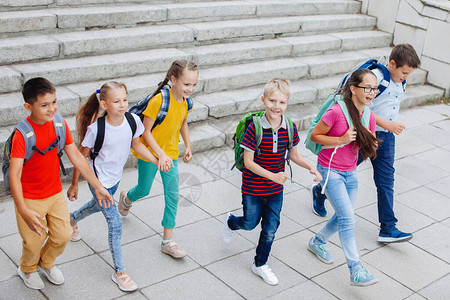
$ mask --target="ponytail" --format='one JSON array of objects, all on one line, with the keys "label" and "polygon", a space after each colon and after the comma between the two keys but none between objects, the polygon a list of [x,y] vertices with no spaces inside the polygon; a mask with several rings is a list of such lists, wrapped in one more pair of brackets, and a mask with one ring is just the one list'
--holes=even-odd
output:
[{"label": "ponytail", "polygon": [[[114,81],[110,81],[102,85],[100,89],[91,94],[86,102],[79,110],[76,116],[76,129],[79,140],[79,144],[81,145],[81,142],[84,138],[87,131],[87,127],[91,124],[95,122],[100,116],[101,111],[100,108],[100,101],[105,101],[109,91],[114,88],[124,88],[127,93],[127,88],[125,84]],[[103,115],[107,114],[105,112]]]},{"label": "ponytail", "polygon": [[362,157],[364,160],[369,157],[376,158],[377,142],[378,141],[376,137],[362,125],[360,115],[358,110],[354,104],[352,98],[352,94],[350,86],[358,86],[362,82],[365,75],[367,74],[371,74],[375,76],[370,70],[366,69],[359,69],[352,73],[346,84],[343,89],[343,95],[344,101],[347,107],[350,117],[357,132],[356,138],[356,142],[360,150]]},{"label": "ponytail", "polygon": [[151,95],[150,99],[157,95],[169,82],[171,78],[171,76],[173,76],[177,79],[182,76],[182,75],[185,70],[195,71],[199,70],[198,69],[197,65],[193,62],[188,60],[177,60],[172,63],[172,64],[167,73],[166,76],[162,82],[160,82],[157,88],[153,94]]}]

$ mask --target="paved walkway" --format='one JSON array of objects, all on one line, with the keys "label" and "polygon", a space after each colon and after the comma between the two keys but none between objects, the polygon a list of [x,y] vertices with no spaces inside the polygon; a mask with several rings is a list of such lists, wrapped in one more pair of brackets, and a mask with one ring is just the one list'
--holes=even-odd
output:
[{"label": "paved walkway", "polygon": [[[308,188],[313,182],[308,172],[298,167],[294,167],[294,183],[286,183],[281,223],[268,263],[279,278],[280,284],[272,288],[251,272],[251,266],[259,231],[241,232],[235,235],[231,244],[223,244],[221,240],[221,226],[226,212],[232,211],[240,215],[240,172],[229,171],[233,154],[228,148],[195,155],[195,159],[188,165],[180,163],[181,196],[174,239],[190,254],[185,259],[175,260],[160,252],[161,228],[160,224],[163,208],[162,185],[159,180],[154,183],[150,196],[136,203],[129,216],[123,219],[123,250],[128,272],[141,288],[132,294],[122,293],[111,280],[112,261],[108,248],[106,222],[101,214],[94,215],[79,223],[83,241],[69,244],[65,252],[56,262],[67,278],[63,286],[54,286],[44,279],[45,287],[41,292],[25,288],[16,271],[21,253],[21,240],[16,227],[12,197],[2,198],[0,204],[0,266],[0,299],[243,299],[415,299],[450,299],[450,287],[450,106],[440,105],[413,108],[401,112],[401,119],[408,128],[397,138],[396,185],[396,212],[401,230],[414,232],[414,239],[402,244],[384,245],[376,242],[378,232],[376,195],[370,163],[365,163],[359,167],[359,188],[356,211],[356,240],[363,264],[381,280],[378,284],[365,288],[350,287],[349,274],[338,237],[334,237],[329,246],[336,260],[333,265],[325,265],[306,250],[307,241],[328,220],[312,214]],[[136,183],[137,173],[134,169],[125,172],[120,189],[130,188]],[[81,200],[68,204],[71,211],[77,208],[91,196],[85,183],[81,183]],[[300,146],[300,152],[313,162],[316,158]]]}]

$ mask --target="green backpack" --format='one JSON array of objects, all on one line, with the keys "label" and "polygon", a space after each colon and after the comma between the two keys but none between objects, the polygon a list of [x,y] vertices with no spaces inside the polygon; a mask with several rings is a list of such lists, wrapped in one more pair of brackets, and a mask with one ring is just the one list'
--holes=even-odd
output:
[{"label": "green backpack", "polygon": [[[231,170],[235,167],[242,172],[244,161],[244,149],[240,147],[241,142],[247,129],[251,122],[254,122],[255,126],[255,133],[256,147],[255,156],[260,154],[259,144],[260,146],[262,139],[262,127],[260,122],[260,118],[264,115],[265,111],[260,111],[262,112],[248,113],[241,119],[236,128],[236,131],[233,137],[234,144],[233,148],[235,152],[235,162],[232,167]],[[294,127],[291,119],[285,116],[288,124],[288,132],[289,142],[287,155],[286,162],[291,169],[290,162],[290,152],[293,146]],[[292,168],[291,170],[291,176],[292,174]]]},{"label": "green backpack", "polygon": [[[335,104],[339,104],[343,112],[349,126],[350,127],[354,127],[346,105],[343,99],[343,96],[339,94],[330,94],[321,105],[317,114],[311,122],[305,140],[305,147],[315,154],[318,155],[322,149],[335,148],[335,146],[324,146],[314,142],[310,139],[312,131],[317,124],[320,120],[324,113]],[[363,126],[368,127],[369,122],[370,118],[370,109],[366,106],[364,110],[363,115],[361,119]]]}]

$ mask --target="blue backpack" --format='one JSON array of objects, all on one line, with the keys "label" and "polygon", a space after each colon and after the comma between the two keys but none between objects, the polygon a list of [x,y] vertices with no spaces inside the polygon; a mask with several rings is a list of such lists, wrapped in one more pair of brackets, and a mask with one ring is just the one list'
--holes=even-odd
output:
[{"label": "blue backpack", "polygon": [[[170,101],[170,90],[167,88],[163,88],[160,92],[162,95],[162,104],[155,121],[151,130],[153,130],[155,127],[163,122],[168,112]],[[143,113],[147,107],[148,103],[152,98],[153,94],[149,94],[147,97],[136,104],[129,109],[129,112],[138,115],[142,121],[143,117]],[[187,107],[187,111],[190,112],[193,107],[193,102],[191,98],[186,98]]]},{"label": "blue backpack", "polygon": [[[367,69],[371,70],[378,69],[382,72],[383,76],[383,78],[378,86],[378,88],[380,91],[376,96],[375,98],[381,95],[386,89],[389,85],[391,78],[389,71],[385,65],[379,63],[380,58],[379,60],[373,59],[371,59],[365,62],[363,62],[355,66],[350,72],[346,74],[339,84],[337,88],[338,90],[342,90],[344,87],[346,82],[353,72],[359,69]],[[406,81],[405,79],[402,83],[404,89],[405,89]]]},{"label": "blue backpack", "polygon": [[64,176],[67,175],[66,171],[61,158],[63,154],[63,150],[66,142],[66,129],[63,117],[58,113],[56,113],[53,120],[54,128],[57,136],[54,142],[48,146],[46,150],[41,150],[36,147],[36,136],[30,123],[25,119],[20,122],[14,129],[7,140],[5,144],[2,162],[3,181],[6,188],[9,189],[9,170],[11,155],[12,142],[16,129],[20,132],[24,139],[25,145],[25,149],[24,164],[28,161],[35,152],[37,152],[41,155],[45,155],[45,153],[54,149],[57,148],[60,165],[61,170]]}]

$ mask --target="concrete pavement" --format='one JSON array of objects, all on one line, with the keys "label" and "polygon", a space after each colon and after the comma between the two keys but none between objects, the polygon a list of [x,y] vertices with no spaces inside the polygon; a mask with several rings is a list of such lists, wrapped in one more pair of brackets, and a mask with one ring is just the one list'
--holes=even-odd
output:
[{"label": "concrete pavement", "polygon": [[[327,266],[306,250],[307,240],[324,225],[333,210],[327,201],[328,217],[322,218],[312,214],[308,188],[312,183],[312,176],[305,170],[297,166],[293,167],[293,182],[286,183],[281,222],[268,263],[281,282],[276,286],[269,286],[250,271],[260,228],[248,232],[238,231],[230,244],[222,244],[221,227],[227,211],[241,214],[240,171],[229,170],[233,162],[233,152],[227,148],[195,154],[192,162],[188,164],[180,162],[180,201],[174,238],[189,255],[181,260],[172,259],[160,251],[162,228],[160,224],[163,210],[163,189],[159,176],[155,181],[149,196],[135,203],[128,217],[123,218],[123,252],[128,274],[139,284],[139,290],[129,294],[120,291],[111,278],[113,270],[111,257],[108,246],[106,221],[100,213],[79,222],[82,240],[76,243],[70,242],[63,255],[57,259],[57,265],[64,273],[66,281],[61,287],[50,284],[41,273],[46,286],[41,292],[26,288],[16,272],[21,252],[21,239],[16,226],[13,201],[10,196],[0,199],[0,264],[2,268],[0,275],[0,299],[253,299],[450,299],[450,106],[444,104],[401,110],[400,118],[408,128],[397,138],[395,197],[395,209],[400,230],[413,232],[415,238],[405,243],[387,245],[376,243],[378,231],[376,191],[372,178],[371,163],[364,163],[358,168],[359,188],[356,206],[356,241],[364,266],[381,280],[378,284],[366,288],[350,287],[349,274],[337,234],[328,246],[335,258],[335,263]],[[137,169],[126,169],[118,191],[134,186],[137,180]],[[77,208],[92,197],[84,181],[80,186],[80,200],[68,204],[70,211]],[[299,149],[300,153],[315,163],[316,157],[301,145]],[[302,140],[306,133],[300,132]]]}]

